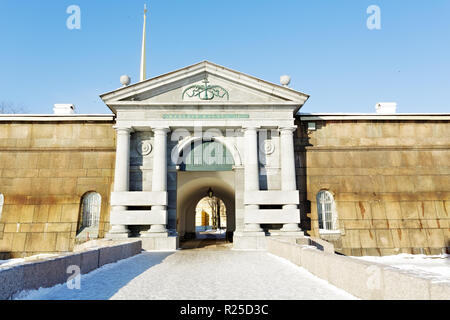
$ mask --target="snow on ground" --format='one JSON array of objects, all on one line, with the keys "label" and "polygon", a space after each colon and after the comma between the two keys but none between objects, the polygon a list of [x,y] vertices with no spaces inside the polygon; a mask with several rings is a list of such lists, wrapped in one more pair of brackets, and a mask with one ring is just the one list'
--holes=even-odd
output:
[{"label": "snow on ground", "polygon": [[39,299],[46,300],[69,299],[118,299],[122,300],[131,299],[174,299],[191,300],[204,299],[249,300],[262,299],[270,300],[287,299],[296,300],[337,299],[356,299],[352,295],[327,283],[288,261],[262,251],[202,250],[180,250],[176,252],[145,252],[136,256],[105,266],[81,277],[81,290],[68,289],[65,283],[54,287],[21,293],[17,298],[22,299]]},{"label": "snow on ground", "polygon": [[354,257],[362,260],[384,264],[401,269],[410,271],[417,274],[417,275],[430,276],[437,280],[450,281],[450,255],[447,254],[430,256],[424,255],[400,254],[398,255],[376,257],[372,256]]},{"label": "snow on ground", "polygon": [[131,280],[150,268],[160,263],[171,253],[159,252],[153,252],[151,253],[143,253],[127,259],[121,260],[115,263],[108,264],[89,273],[81,276],[81,281],[80,290],[74,289],[69,289],[66,284],[60,284],[50,288],[40,288],[39,290],[23,291],[14,298],[18,300],[24,299],[28,300],[103,300],[110,299],[116,291],[127,284]]},{"label": "snow on ground", "polygon": [[0,268],[7,267],[8,267],[26,262],[29,262],[37,260],[44,259],[57,256],[57,254],[38,254],[36,255],[31,256],[24,258],[16,258],[5,260],[0,260]]},{"label": "snow on ground", "polygon": [[25,261],[25,259],[21,258],[15,258],[11,259],[5,260],[0,260],[0,267],[4,267],[13,265],[21,263]]},{"label": "snow on ground", "polygon": [[226,234],[226,230],[222,229],[217,229],[219,230],[211,230],[199,232],[196,233],[196,239],[224,239]]}]

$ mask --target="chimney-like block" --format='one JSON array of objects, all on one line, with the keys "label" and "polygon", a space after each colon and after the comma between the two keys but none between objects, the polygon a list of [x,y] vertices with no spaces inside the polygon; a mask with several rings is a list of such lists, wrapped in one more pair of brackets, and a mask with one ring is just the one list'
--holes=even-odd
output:
[{"label": "chimney-like block", "polygon": [[375,107],[376,109],[376,113],[387,114],[389,114],[396,113],[397,105],[397,103],[395,102],[379,102],[381,103],[377,103]]},{"label": "chimney-like block", "polygon": [[75,114],[75,106],[72,104],[54,104],[54,106],[53,110],[55,115],[62,115]]}]

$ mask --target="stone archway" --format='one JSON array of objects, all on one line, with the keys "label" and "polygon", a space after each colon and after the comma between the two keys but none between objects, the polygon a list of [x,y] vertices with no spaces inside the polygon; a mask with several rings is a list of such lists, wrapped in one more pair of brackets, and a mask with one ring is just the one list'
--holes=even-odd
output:
[{"label": "stone archway", "polygon": [[236,228],[235,209],[235,194],[234,181],[235,179],[233,171],[212,171],[210,172],[178,172],[177,183],[177,232],[181,239],[186,238],[195,233],[195,209],[199,201],[206,196],[208,189],[213,188],[215,195],[225,203],[227,216],[227,238],[231,239],[232,235]]},{"label": "stone archway", "polygon": [[207,192],[210,188],[214,190],[214,194],[224,202],[227,209],[227,239],[231,240],[233,232],[236,230],[235,207],[235,173],[233,169],[236,163],[240,164],[242,163],[240,155],[235,145],[229,141],[220,137],[212,137],[207,140],[195,137],[192,137],[181,140],[174,149],[182,161],[178,163],[180,169],[177,174],[177,211],[176,228],[180,239],[189,238],[196,235],[195,224],[195,219],[196,207],[199,201],[207,195]]}]

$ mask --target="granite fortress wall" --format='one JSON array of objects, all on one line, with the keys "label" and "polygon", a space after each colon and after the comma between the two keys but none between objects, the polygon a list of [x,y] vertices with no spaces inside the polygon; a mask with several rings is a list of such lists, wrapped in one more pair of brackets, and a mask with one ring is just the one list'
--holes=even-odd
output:
[{"label": "granite fortress wall", "polygon": [[[401,120],[319,120],[305,116],[297,123],[298,127],[296,143],[297,177],[301,198],[306,201],[302,211],[303,228],[307,230],[310,235],[331,241],[338,252],[348,255],[386,255],[402,253],[425,254],[439,254],[449,248],[450,180],[450,127],[448,121],[429,120],[425,121]],[[322,234],[319,231],[316,196],[320,190],[328,190],[334,197],[338,218],[338,234]],[[316,130],[308,131],[308,122],[315,122]]]},{"label": "granite fortress wall", "polygon": [[[402,252],[436,254],[449,246],[450,175],[450,128],[448,120],[327,120],[323,117],[315,118],[302,115],[297,122],[298,129],[295,138],[298,189],[300,190],[302,227],[309,235],[331,241],[339,252],[349,255],[384,255]],[[80,221],[80,201],[85,192],[96,191],[102,196],[99,237],[109,230],[109,199],[113,183],[116,142],[113,116],[100,117],[77,115],[68,120],[63,117],[39,116],[33,121],[30,116],[0,121],[0,191],[4,196],[3,212],[0,221],[0,252],[13,257],[22,257],[44,252],[67,252],[73,248]],[[340,234],[321,234],[318,229],[316,194],[321,190],[328,190],[334,195]],[[308,122],[316,122],[316,131],[307,131]]]},{"label": "granite fortress wall", "polygon": [[73,248],[80,218],[80,199],[86,192],[93,191],[98,192],[102,197],[99,232],[99,236],[103,237],[104,231],[109,229],[109,198],[114,172],[115,148],[115,132],[113,128],[113,116],[103,121],[61,121],[57,122],[37,121],[0,121],[0,191],[4,196],[4,204],[0,224],[0,253],[14,257],[27,256],[44,252],[70,252]]}]

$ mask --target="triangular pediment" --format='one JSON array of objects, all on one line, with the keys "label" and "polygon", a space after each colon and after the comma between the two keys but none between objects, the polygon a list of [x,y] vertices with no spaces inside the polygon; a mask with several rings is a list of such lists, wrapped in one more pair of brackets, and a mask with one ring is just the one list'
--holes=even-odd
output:
[{"label": "triangular pediment", "polygon": [[114,106],[133,104],[145,105],[195,104],[295,104],[300,107],[305,103],[309,96],[300,92],[278,85],[205,61],[200,63],[150,79],[101,95],[104,102],[114,111]]}]

